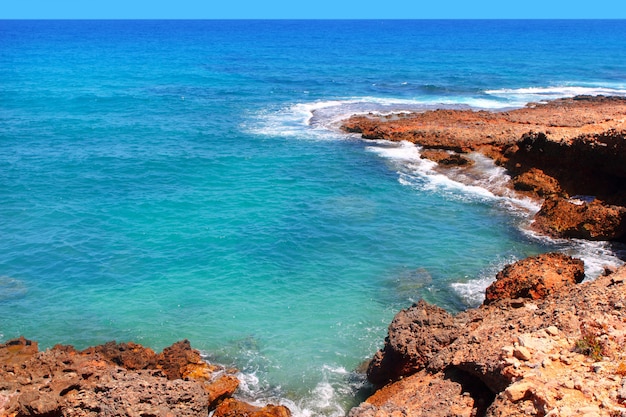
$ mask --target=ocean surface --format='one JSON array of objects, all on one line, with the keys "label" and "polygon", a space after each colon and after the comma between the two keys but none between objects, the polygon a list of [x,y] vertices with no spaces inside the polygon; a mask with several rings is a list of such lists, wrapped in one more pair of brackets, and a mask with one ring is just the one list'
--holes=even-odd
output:
[{"label": "ocean surface", "polygon": [[337,130],[338,121],[352,113],[421,110],[440,107],[498,109],[577,94],[626,95],[626,21],[0,21],[0,341],[23,335],[46,348],[60,342],[82,348],[112,340],[140,342],[157,350],[185,337],[211,361],[240,368],[241,397],[287,404],[297,416],[341,416],[354,404],[365,379],[355,370],[381,346],[394,313],[422,298],[455,312],[481,303],[484,289],[506,263],[555,249],[584,258],[590,280],[606,265],[622,264],[616,251],[606,243],[548,241],[525,230],[538,205],[503,191],[504,172],[479,156],[474,171],[465,174],[436,172],[413,144],[364,141]]}]

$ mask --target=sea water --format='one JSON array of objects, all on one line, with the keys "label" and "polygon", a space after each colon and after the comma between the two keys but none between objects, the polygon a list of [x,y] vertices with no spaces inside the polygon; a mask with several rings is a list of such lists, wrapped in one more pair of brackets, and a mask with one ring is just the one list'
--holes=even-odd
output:
[{"label": "sea water", "polygon": [[500,109],[576,94],[626,94],[626,23],[622,21],[0,21],[0,340],[26,335],[45,348],[61,342],[80,348],[113,340],[138,342],[158,350],[185,337],[211,361],[239,368],[242,383],[239,396],[289,405],[297,416],[342,416],[355,402],[365,379],[355,370],[382,345],[387,326],[397,311],[422,298],[455,312],[481,303],[485,288],[504,264],[553,249],[583,257],[591,280],[605,266],[622,263],[610,244],[549,241],[528,233],[526,227],[539,205],[510,194],[502,185],[506,173],[478,154],[473,171],[440,173],[413,144],[363,140],[338,131],[338,121],[353,113],[419,111],[438,107]]}]

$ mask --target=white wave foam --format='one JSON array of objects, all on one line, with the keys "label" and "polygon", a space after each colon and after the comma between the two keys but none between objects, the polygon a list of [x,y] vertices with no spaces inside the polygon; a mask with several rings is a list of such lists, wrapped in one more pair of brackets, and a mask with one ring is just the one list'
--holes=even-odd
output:
[{"label": "white wave foam", "polygon": [[465,282],[453,283],[450,286],[463,303],[464,304],[469,307],[477,307],[484,301],[486,288],[494,281],[494,277],[483,276],[483,277]]},{"label": "white wave foam", "polygon": [[540,207],[537,202],[517,195],[509,189],[507,182],[509,178],[504,169],[495,165],[493,161],[479,154],[467,155],[475,161],[473,166],[469,168],[455,169],[440,171],[438,164],[427,159],[422,159],[420,153],[421,147],[409,142],[392,142],[380,140],[365,148],[386,159],[399,175],[398,180],[402,185],[410,186],[420,191],[428,191],[440,193],[448,198],[500,203],[507,208],[526,216],[533,214],[538,211]]},{"label": "white wave foam", "polygon": [[485,98],[465,96],[439,98],[427,97],[412,99],[396,99],[366,96],[334,100],[324,100],[292,104],[279,109],[263,111],[254,116],[252,121],[242,127],[251,133],[266,136],[303,138],[308,139],[339,139],[347,136],[344,134],[338,135],[338,127],[341,121],[353,115],[371,113],[385,115],[397,113],[417,112],[442,108],[465,108],[498,109],[510,107],[512,105],[499,98]]},{"label": "white wave foam", "polygon": [[320,380],[305,396],[297,395],[298,400],[291,399],[295,396],[282,391],[281,387],[271,387],[265,382],[259,379],[255,373],[247,373],[241,372],[237,374],[240,384],[237,396],[255,406],[262,407],[268,404],[276,404],[285,406],[291,410],[293,417],[341,417],[345,416],[350,406],[350,402],[365,382],[364,376],[350,372],[341,366],[324,365],[320,371]]},{"label": "white wave foam", "polygon": [[575,240],[570,244],[570,248],[567,252],[571,256],[579,258],[583,260],[585,265],[585,270],[586,280],[590,280],[596,278],[605,272],[605,268],[616,268],[624,264],[624,263],[609,242],[599,241],[593,241]]},{"label": "white wave foam", "polygon": [[622,86],[611,87],[584,85],[581,84],[577,85],[572,85],[545,87],[535,87],[511,89],[497,89],[484,91],[486,94],[505,99],[510,102],[520,105],[524,105],[530,102],[543,102],[560,98],[571,97],[581,95],[586,95],[595,96],[599,95],[612,96],[626,96],[626,89]]},{"label": "white wave foam", "polygon": [[544,242],[553,247],[557,250],[575,258],[583,259],[585,267],[585,280],[592,280],[604,273],[606,268],[616,268],[626,263],[621,259],[626,259],[626,246],[620,244],[604,241],[590,241],[579,239],[556,239],[546,236],[538,234],[530,229],[524,229],[523,232],[529,237],[536,240]]},{"label": "white wave foam", "polygon": [[518,259],[512,256],[509,256],[498,260],[493,263],[481,273],[479,275],[476,279],[469,279],[462,282],[451,283],[450,286],[464,304],[469,307],[477,307],[484,301],[486,288],[495,280],[495,277],[499,271],[503,269],[505,266],[518,260]]},{"label": "white wave foam", "polygon": [[393,99],[370,97],[358,97],[335,100],[323,100],[311,102],[293,104],[279,109],[269,111],[265,110],[256,115],[244,128],[251,133],[266,136],[303,138],[308,139],[339,139],[347,137],[344,133],[339,134],[338,126],[341,121],[355,114],[378,113],[398,113],[414,111],[422,111],[428,108],[437,107],[424,101],[415,100]]},{"label": "white wave foam", "polygon": [[[582,259],[585,267],[585,281],[593,280],[604,273],[607,268],[615,268],[624,265],[623,256],[626,252],[626,247],[617,247],[609,242],[601,241],[569,240],[561,239],[557,240],[535,234],[529,230],[525,233],[537,240],[541,240],[550,244],[557,251],[564,253],[575,258]],[[515,262],[516,258],[511,257],[495,263],[482,273],[475,279],[449,284],[453,290],[465,305],[469,307],[477,307],[483,302],[486,288],[494,281],[497,273],[508,264]]]}]

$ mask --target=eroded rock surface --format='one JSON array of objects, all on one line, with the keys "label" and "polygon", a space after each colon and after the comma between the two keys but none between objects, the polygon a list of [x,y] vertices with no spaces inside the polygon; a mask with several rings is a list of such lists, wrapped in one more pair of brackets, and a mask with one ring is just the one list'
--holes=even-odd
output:
[{"label": "eroded rock surface", "polygon": [[457,337],[460,324],[447,312],[439,307],[420,301],[410,309],[400,311],[395,317],[389,327],[389,333],[385,341],[385,347],[375,355],[368,368],[368,379],[377,385],[381,385],[413,373],[425,367],[436,353],[449,344]]},{"label": "eroded rock surface", "polygon": [[585,275],[583,261],[560,253],[549,253],[534,257],[530,257],[506,266],[503,270],[496,275],[496,280],[486,290],[484,303],[488,304],[501,299],[529,298],[533,300],[544,298],[551,294],[557,293],[567,286],[575,285],[583,280]]},{"label": "eroded rock surface", "polygon": [[546,235],[559,238],[575,238],[591,240],[623,240],[626,235],[626,207],[606,204],[596,200],[589,202],[582,200],[574,200],[559,198],[546,198],[539,212],[535,215],[533,224],[530,226],[535,230]]},{"label": "eroded rock surface", "polygon": [[[555,292],[548,292],[540,299],[503,298],[456,315],[446,315],[421,302],[399,313],[390,327],[385,346],[372,363],[369,373],[375,375],[374,382],[380,383],[379,375],[384,375],[391,382],[350,413],[350,417],[414,415],[505,416],[522,415],[551,416],[626,416],[626,395],[622,396],[626,377],[626,266],[609,275],[600,277],[594,281],[564,286]],[[445,322],[445,331],[440,344],[434,344],[426,335],[434,336],[442,326]],[[431,322],[435,330],[428,330],[426,322]],[[417,364],[407,368],[404,363]],[[425,315],[434,319],[424,320]],[[373,369],[382,366],[388,369]]]},{"label": "eroded rock surface", "polygon": [[[70,346],[58,346],[40,353],[36,343],[22,337],[0,345],[0,416],[92,417],[101,416],[142,416],[169,417],[174,416],[205,417],[223,401],[232,397],[239,383],[232,370],[209,364],[203,360],[199,352],[191,347],[187,340],[178,342],[158,354],[150,349],[134,343],[117,343],[113,342],[79,351]],[[288,417],[290,411],[286,408],[268,407],[264,416]]]},{"label": "eroded rock surface", "polygon": [[[385,116],[372,114],[352,117],[345,121],[342,127],[345,132],[360,133],[363,138],[413,142],[421,146],[424,157],[439,163],[441,167],[469,166],[463,153],[480,152],[507,169],[512,178],[510,185],[511,189],[534,198],[546,200],[535,222],[535,230],[559,238],[579,238],[595,240],[626,240],[626,97],[578,97],[556,100],[543,104],[531,104],[522,109],[500,112],[461,110],[437,110],[420,113]],[[593,200],[574,206],[571,199],[578,196]]]}]

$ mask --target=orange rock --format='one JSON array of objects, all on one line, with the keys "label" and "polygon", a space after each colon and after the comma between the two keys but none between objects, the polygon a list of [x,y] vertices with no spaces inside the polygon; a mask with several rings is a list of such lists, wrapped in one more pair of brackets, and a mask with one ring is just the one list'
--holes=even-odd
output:
[{"label": "orange rock", "polygon": [[225,374],[210,383],[205,384],[205,389],[208,395],[209,409],[215,409],[223,400],[232,396],[239,386],[239,380],[234,376]]},{"label": "orange rock", "polygon": [[547,201],[536,219],[536,231],[557,237],[602,240],[623,240],[626,236],[626,135],[626,97],[596,97],[580,96],[552,101],[545,104],[531,104],[524,108],[503,112],[460,110],[438,110],[412,114],[384,116],[375,114],[351,117],[342,124],[343,131],[360,134],[366,139],[406,140],[423,146],[422,155],[443,165],[462,165],[464,158],[448,153],[477,151],[493,159],[497,164],[505,167],[513,178],[510,187],[536,198],[551,198],[558,196],[592,195],[605,202],[573,207],[562,201]]},{"label": "orange rock", "polygon": [[561,193],[560,185],[556,179],[546,174],[541,170],[537,168],[533,168],[518,175],[512,179],[513,186],[516,190],[524,192],[529,192],[533,195],[544,197]]},{"label": "orange rock", "polygon": [[215,417],[290,417],[291,413],[288,408],[282,406],[268,405],[264,407],[258,407],[230,398],[224,401],[218,406],[213,415]]},{"label": "orange rock", "polygon": [[407,140],[429,148],[444,149],[465,152],[476,149],[483,144],[505,144],[514,142],[529,131],[544,132],[554,141],[568,141],[580,135],[598,133],[613,129],[625,129],[626,99],[618,97],[580,97],[555,100],[542,105],[532,104],[524,108],[503,112],[474,111],[470,110],[438,110],[393,117],[389,117],[373,114],[362,116],[354,116],[343,122],[343,130],[352,133],[359,133],[366,139]]},{"label": "orange rock", "polygon": [[192,349],[189,340],[184,340],[175,343],[169,347],[163,349],[162,353],[157,356],[157,368],[163,370],[169,379],[178,379],[198,377],[200,379],[206,380],[212,373],[210,365],[203,360],[199,351]]},{"label": "orange rock", "polygon": [[582,261],[560,253],[548,253],[522,260],[506,266],[496,277],[496,281],[487,287],[484,304],[489,304],[497,300],[521,298],[538,299],[544,298],[559,291],[561,288],[581,282],[584,278],[584,265]]},{"label": "orange rock", "polygon": [[102,345],[87,348],[80,353],[89,356],[96,356],[122,367],[130,370],[151,369],[155,369],[157,355],[153,350],[132,342],[126,343],[117,343],[113,341]]},{"label": "orange rock", "polygon": [[0,345],[0,363],[5,364],[18,364],[24,362],[38,352],[38,346],[37,342],[27,340],[22,336],[17,339],[10,340],[5,343]]},{"label": "orange rock", "polygon": [[561,238],[579,238],[591,240],[620,240],[626,236],[626,207],[608,205],[596,200],[590,203],[584,202],[575,203],[561,198],[554,197],[545,200],[540,211],[535,215],[533,229],[550,236]]}]

